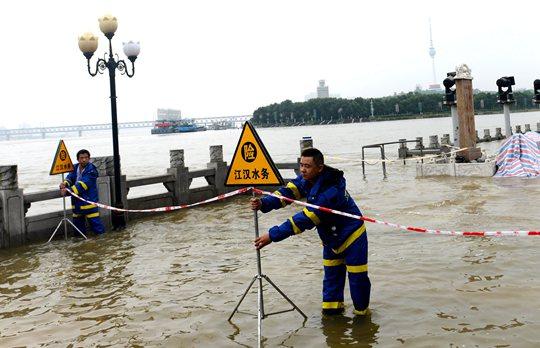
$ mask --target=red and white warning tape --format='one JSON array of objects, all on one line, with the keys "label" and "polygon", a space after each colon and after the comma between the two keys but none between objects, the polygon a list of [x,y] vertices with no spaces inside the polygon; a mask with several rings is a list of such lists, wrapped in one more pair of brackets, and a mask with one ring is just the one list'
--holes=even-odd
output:
[{"label": "red and white warning tape", "polygon": [[291,199],[283,196],[279,196],[270,192],[264,191],[254,188],[253,189],[254,192],[275,197],[282,200],[315,209],[325,212],[374,223],[409,231],[429,234],[463,236],[540,236],[540,231],[524,231],[520,230],[510,231],[452,231],[414,227],[401,225],[399,224],[382,221],[364,216],[360,216],[343,212],[336,210],[304,202]]},{"label": "red and white warning tape", "polygon": [[246,187],[202,201],[196,203],[184,205],[162,207],[150,209],[123,209],[110,206],[100,203],[87,200],[74,193],[68,189],[69,193],[78,199],[87,203],[92,204],[104,209],[125,212],[136,212],[140,213],[161,212],[165,212],[189,208],[208,203],[221,200],[241,194],[247,193],[252,190],[256,193],[275,197],[281,200],[319,210],[323,212],[339,215],[368,222],[384,225],[395,228],[408,231],[430,234],[442,235],[465,236],[540,236],[540,231],[511,230],[503,231],[455,231],[423,228],[417,227],[407,226],[379,220],[364,216],[355,215],[324,207],[276,195],[276,194],[251,187]]},{"label": "red and white warning tape", "polygon": [[236,195],[241,194],[248,192],[253,188],[248,187],[247,188],[243,188],[224,194],[219,195],[215,197],[202,201],[196,203],[184,205],[162,207],[150,209],[123,209],[114,207],[100,203],[87,200],[74,193],[68,189],[67,190],[70,194],[78,199],[87,203],[92,204],[104,209],[117,211],[124,212],[136,212],[140,213],[161,212],[165,212],[183,209],[189,208],[208,203],[225,199]]}]

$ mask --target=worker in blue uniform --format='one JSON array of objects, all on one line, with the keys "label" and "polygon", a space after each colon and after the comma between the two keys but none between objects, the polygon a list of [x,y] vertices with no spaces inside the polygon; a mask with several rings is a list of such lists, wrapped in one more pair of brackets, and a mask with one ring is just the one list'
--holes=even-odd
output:
[{"label": "worker in blue uniform", "polygon": [[[68,174],[64,182],[60,183],[60,189],[63,196],[67,194],[66,188],[69,188],[72,192],[85,199],[92,202],[99,202],[97,184],[98,171],[94,164],[90,163],[90,154],[88,150],[83,149],[77,152],[78,163],[74,165],[74,170]],[[86,223],[88,223],[95,234],[101,234],[105,232],[104,226],[99,216],[99,211],[97,206],[80,200],[72,195],[72,202],[73,220],[74,224],[82,233],[86,233]]]},{"label": "worker in blue uniform", "polygon": [[[260,249],[272,242],[277,242],[312,228],[316,227],[323,244],[323,262],[324,270],[322,310],[324,314],[335,314],[344,312],[344,288],[347,273],[355,315],[364,315],[368,313],[371,285],[369,280],[367,263],[368,245],[365,223],[361,220],[333,214],[309,207],[308,206],[278,226],[273,227],[254,241],[255,248]],[[305,197],[308,203],[360,216],[361,212],[352,198],[346,190],[346,183],[343,172],[324,164],[323,154],[317,148],[304,149],[301,155],[300,166],[300,175],[285,186],[274,192],[276,195],[298,200]],[[285,206],[289,203],[282,199],[271,196],[251,199],[251,209],[260,210],[265,213]]]}]

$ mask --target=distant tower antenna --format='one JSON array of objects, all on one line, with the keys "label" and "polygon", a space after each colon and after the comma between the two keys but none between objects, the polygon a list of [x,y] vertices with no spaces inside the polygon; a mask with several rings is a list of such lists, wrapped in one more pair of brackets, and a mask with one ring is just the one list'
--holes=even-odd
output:
[{"label": "distant tower antenna", "polygon": [[435,62],[434,58],[435,58],[436,51],[433,45],[432,34],[431,22],[431,18],[429,18],[429,29],[430,41],[429,54],[432,60],[433,84],[437,83],[435,67]]}]

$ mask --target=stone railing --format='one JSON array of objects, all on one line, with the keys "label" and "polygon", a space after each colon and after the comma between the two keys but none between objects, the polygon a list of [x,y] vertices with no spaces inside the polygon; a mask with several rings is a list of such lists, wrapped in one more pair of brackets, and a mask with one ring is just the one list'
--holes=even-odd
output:
[{"label": "stone railing", "polygon": [[[125,176],[121,177],[123,191],[121,195],[125,209],[150,209],[165,206],[188,204],[207,199],[237,189],[224,185],[228,169],[227,163],[223,160],[223,151],[221,145],[210,146],[210,160],[204,169],[191,170],[185,166],[184,157],[184,150],[170,150],[170,165],[165,174],[128,180]],[[0,248],[8,248],[32,242],[47,240],[58,223],[63,216],[63,210],[28,216],[27,212],[32,209],[32,204],[49,200],[61,198],[60,191],[56,187],[50,190],[28,194],[24,194],[22,189],[18,187],[17,165],[0,166]],[[110,206],[115,195],[113,160],[112,156],[96,157],[92,159],[98,170],[99,174],[97,181],[100,203]],[[166,188],[166,192],[146,195],[134,198],[129,198],[129,192],[131,188],[155,184],[161,184]],[[281,170],[294,170],[298,175],[298,157],[294,162],[276,163],[277,168]],[[100,217],[109,231],[111,226],[111,215],[110,210],[100,209]],[[196,178],[204,178],[207,185],[191,188],[192,181]],[[300,139],[300,150],[312,146],[311,138]],[[141,217],[144,213],[128,213],[127,218],[131,220]]]}]

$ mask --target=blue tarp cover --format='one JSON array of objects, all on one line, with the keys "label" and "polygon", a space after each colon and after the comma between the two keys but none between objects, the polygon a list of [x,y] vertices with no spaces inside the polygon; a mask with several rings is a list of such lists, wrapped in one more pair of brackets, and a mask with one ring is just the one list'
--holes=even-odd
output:
[{"label": "blue tarp cover", "polygon": [[540,176],[540,135],[535,132],[528,132],[524,134],[516,134],[507,139],[500,148],[496,159],[497,171],[495,177],[533,177]]}]

